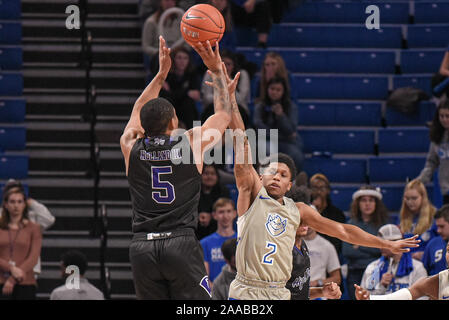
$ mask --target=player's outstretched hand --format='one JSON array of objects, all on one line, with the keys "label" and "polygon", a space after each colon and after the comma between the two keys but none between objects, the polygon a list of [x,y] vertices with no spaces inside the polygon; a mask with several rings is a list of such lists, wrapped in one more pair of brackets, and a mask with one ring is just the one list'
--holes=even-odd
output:
[{"label": "player's outstretched hand", "polygon": [[191,45],[194,49],[200,56],[208,69],[215,73],[219,73],[222,68],[222,62],[221,57],[219,51],[219,46],[217,41],[215,48],[215,52],[212,48],[209,41],[206,41],[206,43],[197,42]]},{"label": "player's outstretched hand", "polygon": [[166,45],[165,39],[161,36],[159,38],[159,72],[166,78],[171,68],[172,62],[170,55],[170,49]]},{"label": "player's outstretched hand", "polygon": [[328,282],[330,283],[325,283],[323,286],[323,296],[328,299],[340,299],[340,298],[342,294],[339,285],[334,282]]},{"label": "player's outstretched hand", "polygon": [[355,295],[357,300],[370,300],[370,293],[365,289],[361,287],[356,284],[354,284],[355,290]]},{"label": "player's outstretched hand", "polygon": [[417,239],[419,235],[413,235],[415,236],[405,239],[393,241],[389,241],[390,245],[388,249],[393,253],[396,254],[400,253],[409,252],[410,248],[414,248],[419,247],[419,243],[422,241]]}]

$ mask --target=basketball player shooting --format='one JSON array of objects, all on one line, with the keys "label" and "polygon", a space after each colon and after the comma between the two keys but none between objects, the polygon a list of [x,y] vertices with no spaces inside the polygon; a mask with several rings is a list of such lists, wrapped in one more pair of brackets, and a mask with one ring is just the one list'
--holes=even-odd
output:
[{"label": "basketball player shooting", "polygon": [[[221,140],[212,139],[209,130],[216,130],[222,134],[229,124],[231,116],[231,108],[226,80],[221,67],[222,62],[217,45],[214,52],[208,41],[205,46],[198,42],[194,47],[213,76],[215,114],[209,117],[202,126],[198,126],[174,138],[174,133],[178,126],[178,119],[174,108],[167,100],[157,97],[171,67],[170,49],[166,47],[165,40],[159,37],[159,71],[151,82],[144,90],[135,103],[128,123],[120,140],[121,149],[124,157],[133,210],[132,227],[133,237],[129,251],[134,283],[138,299],[211,299],[210,288],[204,264],[203,251],[194,233],[198,219],[197,211],[200,194],[203,153]],[[184,161],[185,157],[194,161]],[[172,162],[183,158],[182,162]]]},{"label": "basketball player shooting", "polygon": [[235,95],[235,83],[227,77],[228,86],[232,107],[232,116],[230,126],[234,131],[234,146],[235,158],[234,171],[238,193],[237,209],[238,217],[238,242],[236,254],[237,276],[230,285],[229,299],[252,300],[270,300],[275,299],[290,300],[290,292],[285,286],[291,275],[292,267],[292,251],[295,241],[295,235],[301,219],[304,223],[317,231],[356,245],[388,249],[395,253],[408,252],[410,247],[417,247],[419,242],[416,235],[410,238],[397,241],[390,241],[382,239],[365,232],[356,226],[339,223],[323,217],[315,210],[302,202],[296,203],[292,200],[284,196],[292,186],[292,181],[296,175],[296,169],[293,161],[289,156],[282,154],[270,156],[269,162],[263,169],[260,176],[252,165],[250,148],[247,137],[244,132],[245,128],[237,106]]}]

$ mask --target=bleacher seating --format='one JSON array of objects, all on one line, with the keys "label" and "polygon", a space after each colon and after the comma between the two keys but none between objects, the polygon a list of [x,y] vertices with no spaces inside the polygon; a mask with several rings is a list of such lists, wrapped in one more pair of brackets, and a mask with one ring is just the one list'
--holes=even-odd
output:
[{"label": "bleacher seating", "polygon": [[28,174],[28,157],[25,155],[4,155],[0,154],[0,179],[8,179],[12,178],[17,179],[26,179]]},{"label": "bleacher seating", "polygon": [[380,126],[382,120],[381,103],[375,102],[329,102],[313,102],[309,103],[298,100],[297,104],[298,108],[298,121],[299,125],[303,126],[307,125],[312,126]]},{"label": "bleacher seating", "polygon": [[22,73],[18,72],[0,72],[0,96],[18,96],[22,95],[24,82]]},{"label": "bleacher seating", "polygon": [[385,114],[385,118],[387,126],[422,126],[433,119],[435,113],[436,107],[433,102],[425,101],[421,101],[418,107],[416,112],[411,114],[405,114],[401,112],[395,110],[391,108],[387,108]]},{"label": "bleacher seating", "polygon": [[305,160],[304,171],[308,172],[321,173],[325,174],[330,181],[337,183],[366,183],[367,163],[366,159],[358,159],[348,158],[340,159],[313,157]]},{"label": "bleacher seating", "polygon": [[301,129],[299,132],[304,142],[304,152],[308,153],[317,152],[315,151],[348,154],[374,154],[375,138],[375,130],[363,129],[354,130],[341,128],[343,129]]},{"label": "bleacher seating", "polygon": [[369,175],[370,181],[374,183],[392,182],[397,182],[411,180],[418,176],[425,164],[425,157],[411,156],[403,157],[405,156],[383,156],[381,157],[371,157],[368,159]]},{"label": "bleacher seating", "polygon": [[408,25],[408,35],[407,40],[409,48],[447,48],[448,44],[447,34],[449,33],[449,25]]},{"label": "bleacher seating", "polygon": [[0,70],[20,70],[22,67],[22,51],[21,47],[17,46],[0,46]]},{"label": "bleacher seating", "polygon": [[402,152],[407,153],[413,153],[427,152],[429,147],[429,134],[427,128],[412,128],[403,127],[399,128],[391,128],[379,129],[379,153],[398,153]]},{"label": "bleacher seating", "polygon": [[21,43],[22,34],[22,30],[21,25],[19,22],[6,22],[0,21],[0,44],[4,44],[17,45]]},{"label": "bleacher seating", "polygon": [[25,127],[15,126],[9,127],[0,127],[0,146],[5,150],[24,150],[26,142],[26,131]]},{"label": "bleacher seating", "polygon": [[416,1],[414,5],[415,5],[415,13],[414,18],[415,23],[421,24],[428,23],[426,24],[441,23],[448,23],[449,11],[449,2],[440,2],[432,1],[426,2]]},{"label": "bleacher seating", "polygon": [[430,49],[411,49],[401,51],[401,72],[405,74],[414,73],[435,73],[440,67],[444,54],[444,50],[436,49],[438,50]]},{"label": "bleacher seating", "polygon": [[[287,12],[283,18],[282,22],[320,23],[365,23],[367,15],[364,14],[368,3],[358,2],[360,3],[350,2],[338,2],[332,3],[320,2],[316,2],[307,2]],[[389,2],[384,4],[382,3],[377,4],[379,7],[381,14],[382,23],[390,24],[397,23],[408,24],[409,16],[409,5],[405,2],[397,3]]]}]

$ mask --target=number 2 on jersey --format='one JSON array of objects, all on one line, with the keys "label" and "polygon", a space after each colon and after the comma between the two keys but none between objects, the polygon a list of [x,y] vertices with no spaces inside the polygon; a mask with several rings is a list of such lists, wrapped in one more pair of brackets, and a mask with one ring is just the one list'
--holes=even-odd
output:
[{"label": "number 2 on jersey", "polygon": [[172,174],[172,166],[152,166],[151,169],[152,188],[162,190],[160,191],[153,191],[152,196],[153,200],[160,204],[171,204],[175,199],[175,193],[174,186],[170,182],[166,181],[160,181],[162,175]]},{"label": "number 2 on jersey", "polygon": [[271,265],[273,264],[273,260],[272,256],[271,258],[269,257],[273,255],[276,253],[277,249],[277,245],[271,242],[266,241],[266,248],[271,249],[270,251],[263,256],[262,263]]}]

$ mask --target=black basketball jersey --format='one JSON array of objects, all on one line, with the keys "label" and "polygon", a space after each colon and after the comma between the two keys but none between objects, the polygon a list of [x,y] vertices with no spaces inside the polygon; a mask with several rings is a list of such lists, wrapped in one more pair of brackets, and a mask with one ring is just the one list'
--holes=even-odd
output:
[{"label": "black basketball jersey", "polygon": [[[137,140],[132,149],[130,154],[128,172],[128,180],[133,212],[132,225],[132,232],[157,232],[172,231],[185,228],[197,229],[198,215],[198,204],[200,196],[201,178],[194,160],[190,144],[186,138],[172,141],[168,135],[162,135],[149,138],[142,138]],[[180,161],[186,157],[189,161],[185,163]],[[172,163],[176,160],[178,164]]]},{"label": "black basketball jersey", "polygon": [[291,291],[291,300],[309,300],[310,272],[310,261],[309,252],[305,241],[302,241],[301,249],[297,249],[296,244],[293,249],[293,264],[292,275],[288,282],[287,281],[286,287]]}]

